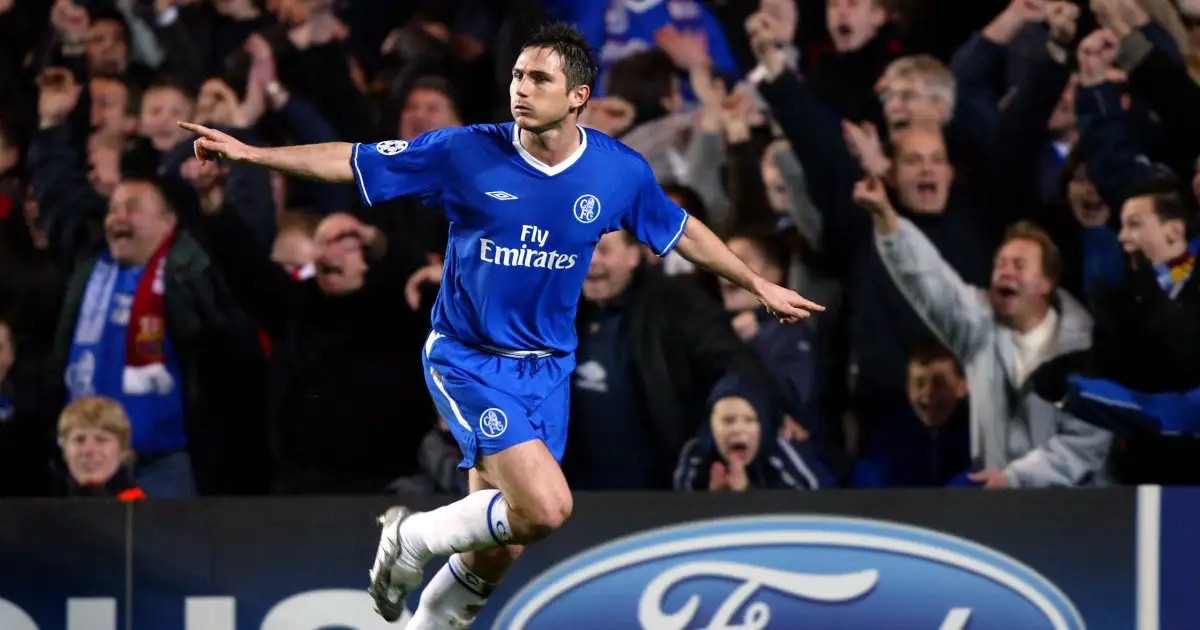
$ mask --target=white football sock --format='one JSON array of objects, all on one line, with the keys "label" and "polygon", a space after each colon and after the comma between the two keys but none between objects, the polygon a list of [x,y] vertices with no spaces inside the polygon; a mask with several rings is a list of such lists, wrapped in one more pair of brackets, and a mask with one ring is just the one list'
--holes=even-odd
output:
[{"label": "white football sock", "polygon": [[483,550],[505,545],[513,539],[508,519],[508,503],[498,490],[485,490],[473,493],[456,502],[432,511],[414,514],[403,521],[400,528],[403,551],[413,554],[420,567],[432,556],[448,556],[455,553]]},{"label": "white football sock", "polygon": [[495,587],[474,574],[463,562],[459,554],[454,554],[432,579],[422,593],[417,611],[406,626],[406,630],[455,630],[469,627]]}]

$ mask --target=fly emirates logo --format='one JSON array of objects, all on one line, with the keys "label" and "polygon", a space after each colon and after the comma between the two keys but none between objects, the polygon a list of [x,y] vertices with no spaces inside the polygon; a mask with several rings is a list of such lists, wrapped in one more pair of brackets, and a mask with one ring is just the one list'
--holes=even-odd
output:
[{"label": "fly emirates logo", "polygon": [[520,267],[565,270],[573,268],[577,260],[577,255],[562,254],[556,251],[548,251],[544,249],[549,237],[549,231],[533,225],[522,225],[519,247],[506,247],[499,245],[492,239],[480,238],[480,258],[484,262],[509,267]]}]

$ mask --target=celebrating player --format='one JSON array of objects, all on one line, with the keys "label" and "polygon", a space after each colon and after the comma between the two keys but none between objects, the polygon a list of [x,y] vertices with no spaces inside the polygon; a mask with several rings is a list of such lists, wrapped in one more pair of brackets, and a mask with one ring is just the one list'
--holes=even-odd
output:
[{"label": "celebrating player", "polygon": [[594,247],[604,233],[625,229],[662,256],[672,251],[752,292],[781,322],[796,322],[823,308],[754,274],[708,228],[667,199],[644,158],[615,140],[575,124],[589,97],[598,70],[583,36],[572,27],[556,24],[544,27],[526,43],[513,68],[509,93],[514,122],[434,130],[413,140],[358,144],[339,143],[275,148],[249,147],[221,132],[190,123],[180,124],[201,137],[194,142],[197,158],[250,162],[293,175],[329,182],[355,182],[365,205],[412,194],[444,209],[450,225],[443,278],[423,355],[427,387],[463,452],[460,468],[468,469],[471,493],[460,501],[426,513],[393,506],[380,520],[383,529],[369,589],[381,616],[392,622],[401,616],[407,594],[421,586],[425,562],[436,556],[451,556],[423,592],[408,629],[465,628],[522,549],[557,530],[572,513],[572,496],[559,466],[567,437],[569,377],[574,368],[576,307]]}]

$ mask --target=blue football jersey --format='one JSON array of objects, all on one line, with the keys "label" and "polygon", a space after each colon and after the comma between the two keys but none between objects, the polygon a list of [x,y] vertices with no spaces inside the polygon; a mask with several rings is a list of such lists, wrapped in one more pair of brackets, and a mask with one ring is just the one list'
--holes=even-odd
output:
[{"label": "blue football jersey", "polygon": [[398,196],[417,196],[426,204],[443,207],[450,225],[442,283],[432,314],[433,329],[466,344],[518,350],[574,351],[577,343],[574,321],[577,306],[594,248],[602,234],[625,229],[662,257],[675,247],[683,233],[689,216],[665,195],[643,157],[603,133],[580,127],[581,146],[570,158],[552,167],[537,160],[520,145],[517,126],[511,122],[444,129],[425,133],[411,142],[397,140],[353,146],[352,165],[359,191],[367,206]]}]

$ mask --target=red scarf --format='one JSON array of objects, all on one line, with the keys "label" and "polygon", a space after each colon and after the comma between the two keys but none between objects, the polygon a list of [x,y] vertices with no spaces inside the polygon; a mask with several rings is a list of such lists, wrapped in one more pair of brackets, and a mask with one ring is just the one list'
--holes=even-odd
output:
[{"label": "red scarf", "polygon": [[166,338],[164,311],[165,268],[168,251],[176,238],[173,230],[163,241],[147,263],[139,280],[132,302],[126,342],[126,363],[123,380],[125,392],[131,394],[144,394],[161,391],[163,383],[170,383],[171,379],[164,363],[164,345]]}]

